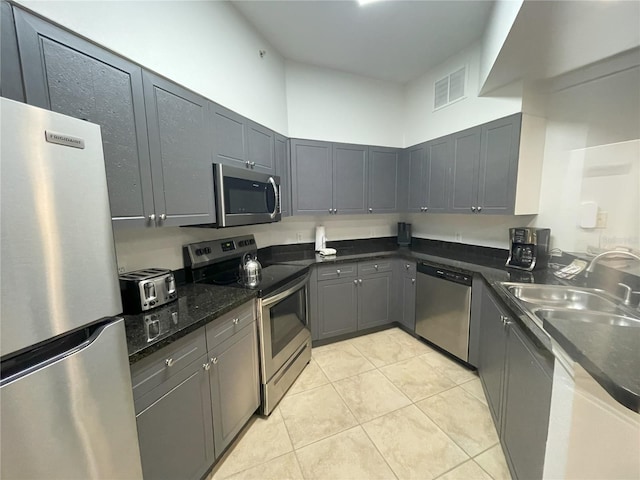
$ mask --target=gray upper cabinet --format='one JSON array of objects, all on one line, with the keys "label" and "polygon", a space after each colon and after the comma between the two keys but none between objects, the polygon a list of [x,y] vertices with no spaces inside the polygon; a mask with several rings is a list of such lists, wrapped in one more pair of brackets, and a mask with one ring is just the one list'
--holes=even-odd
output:
[{"label": "gray upper cabinet", "polygon": [[451,179],[449,183],[451,191],[450,198],[450,208],[451,212],[490,214],[510,214],[514,213],[521,123],[521,114],[515,114],[453,135],[453,159]]},{"label": "gray upper cabinet", "polygon": [[21,10],[14,9],[20,57],[27,103],[101,125],[110,204],[114,225],[152,225],[151,217],[154,213],[152,182],[143,92],[142,71],[139,67],[113,54]]},{"label": "gray upper cabinet", "polygon": [[332,148],[333,154],[333,203],[333,213],[342,214],[350,214],[365,213],[367,206],[367,186],[368,150],[366,146],[342,144],[333,144]]},{"label": "gray upper cabinet", "polygon": [[553,371],[553,359],[549,353],[545,356],[540,354],[542,349],[537,348],[519,327],[512,323],[509,327],[507,346],[504,400],[502,422],[502,438],[508,462],[517,479],[536,479],[543,478],[543,472],[550,411]]},{"label": "gray upper cabinet", "polygon": [[212,165],[207,128],[207,100],[163,78],[145,71],[143,75],[145,100],[147,116],[149,145],[152,171],[155,213],[155,221],[158,226],[173,226],[211,223],[215,222]]},{"label": "gray upper cabinet", "polygon": [[213,134],[213,154],[214,162],[242,168],[247,168],[248,157],[247,146],[247,131],[245,125],[246,119],[238,114],[217,104],[210,102],[209,106],[210,112],[211,126]]},{"label": "gray upper cabinet", "polygon": [[291,216],[291,183],[290,160],[290,155],[289,140],[284,136],[276,134],[275,137],[275,155],[276,175],[280,177],[280,191],[281,213],[282,217]]},{"label": "gray upper cabinet", "polygon": [[209,102],[210,126],[213,133],[213,158],[215,163],[219,163],[240,168],[246,168],[272,174],[276,171],[274,142],[275,134],[270,130],[224,107],[213,102]]},{"label": "gray upper cabinet", "polygon": [[257,409],[260,403],[259,392],[259,374],[256,323],[252,322],[230,338],[209,351],[211,395],[213,410],[213,426],[216,456],[218,458]]},{"label": "gray upper cabinet", "polygon": [[3,0],[0,3],[0,78],[0,96],[17,101],[24,102],[24,94],[22,77],[13,13],[11,5],[7,2]]},{"label": "gray upper cabinet", "polygon": [[367,211],[370,213],[392,213],[398,211],[398,182],[400,170],[400,152],[398,149],[381,147],[369,147],[368,188],[368,207]]},{"label": "gray upper cabinet", "polygon": [[500,214],[510,214],[514,213],[521,124],[521,113],[483,125],[481,131],[481,148],[479,169],[477,205],[481,213]]},{"label": "gray upper cabinet", "polygon": [[425,192],[426,190],[426,179],[425,172],[427,171],[426,158],[426,143],[409,148],[407,152],[407,169],[406,174],[408,177],[407,185],[408,191],[408,212],[420,212],[424,211],[426,200]]},{"label": "gray upper cabinet", "polygon": [[292,139],[290,144],[291,152],[292,200],[292,211],[294,215],[332,214],[333,204],[333,161],[331,144],[326,142]]},{"label": "gray upper cabinet", "polygon": [[449,200],[448,193],[448,181],[450,169],[450,165],[452,142],[450,136],[428,142],[426,148],[425,194],[425,211],[433,213],[440,213],[447,212]]},{"label": "gray upper cabinet", "polygon": [[275,153],[274,146],[275,134],[270,130],[252,121],[248,120],[246,123],[247,135],[247,148],[249,168],[266,173],[275,174]]},{"label": "gray upper cabinet", "polygon": [[471,213],[475,212],[477,207],[478,177],[478,173],[480,150],[481,127],[475,127],[452,135],[452,145],[453,151],[452,155],[451,176],[450,189],[451,187],[450,204],[450,210],[453,212],[464,213]]}]

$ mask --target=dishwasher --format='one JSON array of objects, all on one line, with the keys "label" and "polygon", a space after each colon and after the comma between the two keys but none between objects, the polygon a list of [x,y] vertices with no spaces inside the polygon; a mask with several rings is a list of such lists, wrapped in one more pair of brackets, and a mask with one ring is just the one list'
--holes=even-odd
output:
[{"label": "dishwasher", "polygon": [[420,262],[417,267],[416,306],[416,323],[415,332],[420,336],[464,361],[468,361],[470,312],[471,288],[472,277],[469,275],[431,266]]}]

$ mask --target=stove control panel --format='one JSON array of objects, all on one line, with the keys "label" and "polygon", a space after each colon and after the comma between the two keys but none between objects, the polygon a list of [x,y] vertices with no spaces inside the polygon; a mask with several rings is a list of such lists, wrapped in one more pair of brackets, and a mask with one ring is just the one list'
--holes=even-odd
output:
[{"label": "stove control panel", "polygon": [[245,253],[257,253],[257,248],[254,235],[246,235],[237,237],[201,242],[185,245],[183,251],[184,266],[188,268],[198,268],[236,258],[240,259]]}]

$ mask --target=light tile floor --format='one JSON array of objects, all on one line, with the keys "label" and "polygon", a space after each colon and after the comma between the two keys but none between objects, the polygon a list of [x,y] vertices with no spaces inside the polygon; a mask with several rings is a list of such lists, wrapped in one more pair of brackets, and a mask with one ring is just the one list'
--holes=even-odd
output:
[{"label": "light tile floor", "polygon": [[209,478],[214,480],[325,479],[329,480],[390,479],[493,480],[511,479],[487,405],[480,381],[477,375],[399,329],[393,329],[312,349],[311,361],[270,417],[255,416],[248,427],[216,467]]}]

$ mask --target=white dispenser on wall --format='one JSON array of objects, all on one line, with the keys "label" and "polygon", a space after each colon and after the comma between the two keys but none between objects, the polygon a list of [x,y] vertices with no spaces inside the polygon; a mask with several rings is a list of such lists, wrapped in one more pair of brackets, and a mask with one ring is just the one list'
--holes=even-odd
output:
[{"label": "white dispenser on wall", "polygon": [[326,247],[326,232],[324,226],[320,225],[321,226],[316,226],[315,249],[316,252],[323,256],[335,255],[337,252],[335,249]]}]

